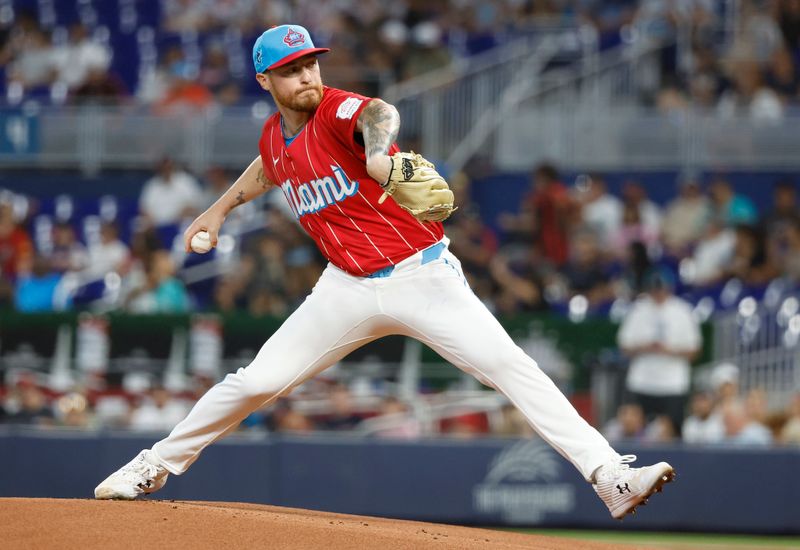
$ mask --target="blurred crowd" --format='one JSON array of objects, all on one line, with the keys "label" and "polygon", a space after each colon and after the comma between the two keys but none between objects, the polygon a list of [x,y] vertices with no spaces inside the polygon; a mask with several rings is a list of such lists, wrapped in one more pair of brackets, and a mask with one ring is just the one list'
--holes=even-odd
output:
[{"label": "blurred crowd", "polygon": [[678,294],[696,297],[721,288],[728,280],[737,279],[746,287],[763,290],[773,279],[784,278],[795,286],[800,280],[797,262],[800,249],[800,221],[797,184],[789,179],[775,182],[772,192],[773,206],[769,211],[759,212],[749,198],[736,192],[724,175],[712,175],[705,184],[694,177],[682,177],[676,187],[676,195],[662,206],[649,199],[646,182],[632,179],[622,184],[620,196],[610,193],[601,174],[579,175],[572,186],[563,183],[554,165],[540,165],[531,176],[531,188],[517,213],[505,212],[498,217],[498,231],[492,232],[481,221],[478,206],[471,203],[466,192],[469,182],[456,183],[457,201],[462,207],[447,224],[453,251],[461,258],[476,294],[495,312],[509,316],[519,312],[546,310],[607,313],[618,300],[630,302],[642,291],[647,272],[657,267],[671,272]]},{"label": "blurred crowd", "polygon": [[[452,413],[429,414],[436,396],[430,396],[430,402],[422,394],[411,400],[398,398],[394,395],[365,392],[363,385],[356,382],[350,385],[328,379],[315,379],[304,384],[290,396],[255,411],[245,418],[239,428],[240,432],[304,434],[321,431],[349,432],[366,437],[405,439],[436,435],[464,438],[492,435],[505,436],[527,436],[533,433],[516,410],[507,405],[489,413],[472,411],[464,407],[454,407]],[[153,378],[132,383],[123,388],[96,390],[97,384],[90,382],[66,392],[57,392],[38,383],[35,376],[23,374],[4,392],[0,385],[0,425],[89,430],[126,430],[142,432],[168,432],[186,416],[192,406],[215,382],[210,377],[195,376],[193,389],[185,392],[170,392]]]},{"label": "blurred crowd", "polygon": [[[760,213],[748,196],[737,193],[723,174],[712,175],[705,184],[693,177],[681,178],[672,199],[662,206],[649,198],[647,181],[627,180],[618,196],[610,192],[601,174],[579,175],[570,186],[563,182],[555,166],[544,164],[531,173],[530,188],[516,211],[501,212],[495,220],[485,218],[472,198],[471,181],[464,173],[450,177],[459,208],[446,225],[453,252],[460,258],[473,289],[493,313],[506,316],[548,310],[579,320],[589,315],[610,315],[617,320],[643,290],[648,271],[659,268],[672,278],[673,291],[695,305],[701,297],[720,294],[730,280],[758,298],[774,280],[792,289],[800,283],[800,221],[797,184],[790,179],[777,180],[772,187],[772,207]],[[139,313],[248,310],[252,315],[285,315],[292,311],[312,288],[325,265],[323,257],[303,233],[280,196],[269,194],[232,212],[217,250],[208,256],[185,255],[181,234],[183,227],[218,198],[231,185],[234,175],[213,167],[200,180],[165,157],[143,188],[135,215],[118,224],[116,207],[101,215],[77,219],[70,208],[50,216],[37,216],[36,201],[6,192],[0,195],[0,302],[24,312],[75,309],[126,310]]]},{"label": "blurred crowd", "polygon": [[744,0],[734,3],[693,0],[672,3],[653,0],[409,0],[387,3],[376,0],[349,2],[294,0],[166,0],[137,3],[120,0],[116,10],[89,3],[43,2],[17,2],[18,8],[0,15],[0,82],[4,82],[6,100],[14,104],[31,97],[78,104],[87,102],[140,103],[151,105],[156,113],[193,113],[213,107],[246,103],[251,96],[262,95],[251,74],[250,46],[263,29],[290,21],[303,22],[319,44],[333,48],[322,65],[329,84],[376,96],[388,84],[447,67],[521,36],[554,28],[570,29],[600,49],[633,42],[672,44],[659,61],[662,87],[653,97],[648,91],[646,99],[668,114],[693,106],[714,109],[724,116],[743,115],[759,119],[780,118],[786,107],[799,101],[800,8],[795,0]]},{"label": "blurred crowd", "polygon": [[762,389],[755,388],[743,393],[739,389],[739,369],[731,363],[723,363],[714,367],[709,386],[692,393],[684,418],[677,428],[667,414],[647,414],[644,407],[635,401],[627,401],[619,407],[615,416],[602,429],[603,434],[613,443],[650,444],[668,443],[680,441],[690,445],[730,445],[754,447],[765,447],[773,445],[800,445],[800,393],[796,393],[787,406],[777,407],[769,402],[767,395]]},{"label": "blurred crowd", "polygon": [[[446,224],[447,233],[476,294],[495,313],[506,317],[547,310],[581,320],[577,313],[611,315],[621,322],[617,344],[629,361],[622,406],[604,430],[610,439],[654,443],[683,439],[687,443],[798,444],[800,396],[780,410],[770,410],[763,391],[755,389],[739,395],[737,368],[727,365],[716,370],[707,387],[692,388],[690,366],[702,347],[696,298],[718,292],[733,280],[756,295],[777,280],[796,290],[800,284],[800,216],[797,184],[789,179],[775,181],[771,190],[772,206],[760,212],[748,197],[737,193],[723,174],[681,178],[667,204],[658,204],[649,197],[646,181],[629,180],[613,194],[600,174],[581,174],[567,185],[554,165],[541,164],[530,175],[530,186],[515,211],[502,212],[495,220],[486,219],[473,197],[472,181],[463,173],[450,177],[460,208]],[[80,302],[81,291],[66,292],[65,280],[99,280],[114,291],[112,299],[98,298],[103,307],[140,313],[170,313],[194,310],[285,316],[310,292],[325,262],[283,204],[283,198],[250,203],[234,211],[225,226],[237,230],[221,235],[219,249],[209,257],[184,254],[180,229],[228,188],[234,175],[213,167],[199,179],[165,157],[142,189],[131,225],[122,232],[113,215],[100,216],[94,238],[86,239],[87,231],[56,215],[50,225],[30,224],[36,201],[20,209],[19,195],[0,192],[0,300],[23,312],[98,306],[96,302]],[[289,399],[249,417],[243,429],[298,432],[344,428],[372,435],[414,436],[433,433],[464,437],[487,435],[529,436],[532,430],[510,404],[494,413],[455,414],[432,425],[420,421],[419,403],[336,385],[320,388],[312,399]],[[63,394],[24,380],[9,386],[3,398],[5,422],[104,428],[169,429],[214,381],[200,377],[195,392],[171,393],[156,382],[134,391],[111,392],[79,390]],[[218,264],[200,288],[189,272]]]},{"label": "blurred crowd", "polygon": [[[509,403],[486,410],[476,410],[466,406],[452,406],[450,412],[431,414],[430,400],[436,397],[423,395],[407,400],[388,394],[363,393],[358,387],[326,380],[316,380],[306,384],[290,396],[251,413],[238,428],[241,433],[279,433],[296,435],[335,431],[365,437],[408,439],[433,436],[466,439],[482,437],[536,437],[519,411]],[[728,362],[715,366],[709,386],[692,393],[682,424],[676,429],[668,415],[650,414],[637,401],[625,400],[611,420],[598,428],[613,445],[653,445],[678,443],[701,446],[721,445],[753,447],[800,446],[800,393],[796,393],[787,405],[777,408],[769,403],[764,390],[754,389],[742,394],[738,389],[738,368]],[[0,394],[0,426],[30,426],[44,429],[117,430],[158,433],[167,433],[186,416],[192,406],[215,382],[210,378],[197,376],[192,390],[178,393],[169,391],[157,382],[142,385],[138,389],[93,391],[80,386],[63,393],[37,384],[35,377],[20,376]]]},{"label": "blurred crowd", "polygon": [[677,59],[673,71],[665,70],[661,88],[654,101],[660,112],[671,114],[683,112],[689,109],[712,111],[725,118],[739,116],[759,121],[779,120],[788,108],[798,105],[800,77],[800,6],[795,0],[741,1],[733,40],[722,41],[717,23],[707,12],[713,2],[687,2],[695,7],[686,37],[689,46],[681,59]]}]

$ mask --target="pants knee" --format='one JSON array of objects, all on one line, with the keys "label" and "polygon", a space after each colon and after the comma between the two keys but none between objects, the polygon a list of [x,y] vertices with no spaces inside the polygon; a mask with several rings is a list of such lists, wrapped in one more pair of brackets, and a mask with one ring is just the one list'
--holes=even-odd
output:
[{"label": "pants knee", "polygon": [[291,382],[286,376],[282,376],[280,372],[276,372],[252,369],[252,366],[244,369],[239,369],[236,374],[228,375],[238,377],[243,392],[246,398],[256,398],[267,399],[285,391]]}]

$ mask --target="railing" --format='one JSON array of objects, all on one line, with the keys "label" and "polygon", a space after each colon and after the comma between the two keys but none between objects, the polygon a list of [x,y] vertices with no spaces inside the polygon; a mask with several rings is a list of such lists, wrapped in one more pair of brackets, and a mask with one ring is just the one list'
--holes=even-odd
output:
[{"label": "railing", "polygon": [[[421,119],[427,141],[421,145],[413,140],[399,141],[403,147],[421,151],[436,162],[458,153],[462,160],[478,149],[501,170],[526,170],[546,158],[565,168],[634,170],[718,167],[752,170],[795,169],[800,162],[800,112],[788,111],[782,119],[757,122],[747,117],[721,118],[714,112],[691,110],[665,115],[652,109],[636,107],[591,108],[578,102],[579,95],[555,94],[552,102],[501,109],[503,115],[486,122],[478,112],[443,124],[435,112],[457,113],[453,104],[445,106],[455,92],[444,92],[425,107],[426,113]],[[189,117],[164,117],[133,108],[42,109],[31,113],[20,110],[0,110],[0,168],[70,168],[92,173],[105,169],[149,169],[167,153],[197,172],[212,164],[237,169],[245,167],[257,154],[257,143],[268,106],[259,103],[251,108],[232,109]],[[487,80],[479,80],[475,92],[494,94]],[[466,124],[475,117],[481,122],[471,129]],[[457,143],[469,140],[462,151]]]},{"label": "railing", "polygon": [[[714,356],[719,362],[731,362],[739,368],[739,385],[743,395],[752,389],[762,389],[768,394],[771,408],[785,406],[793,394],[800,390],[800,301],[796,295],[780,296],[779,289],[773,288],[761,303],[750,297],[742,298],[736,312],[719,315],[714,319]],[[706,374],[710,374],[712,367],[706,370]]]}]

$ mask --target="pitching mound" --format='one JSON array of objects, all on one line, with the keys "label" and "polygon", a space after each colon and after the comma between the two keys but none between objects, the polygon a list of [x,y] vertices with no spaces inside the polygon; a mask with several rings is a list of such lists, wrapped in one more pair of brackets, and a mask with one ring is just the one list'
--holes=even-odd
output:
[{"label": "pitching mound", "polygon": [[3,549],[23,549],[78,548],[82,550],[103,549],[179,548],[204,549],[237,549],[241,548],[334,550],[397,549],[419,550],[426,549],[543,549],[553,550],[612,549],[610,545],[446,525],[318,512],[261,505],[234,503],[145,500],[131,502],[113,501],[9,498],[0,500]]}]

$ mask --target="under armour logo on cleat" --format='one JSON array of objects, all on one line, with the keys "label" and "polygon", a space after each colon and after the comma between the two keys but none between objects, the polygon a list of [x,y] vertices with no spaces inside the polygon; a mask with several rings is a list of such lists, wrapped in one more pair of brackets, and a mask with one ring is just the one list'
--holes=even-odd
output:
[{"label": "under armour logo on cleat", "polygon": [[624,494],[626,490],[629,493],[631,493],[628,483],[626,483],[623,485],[618,484],[616,487],[619,491],[620,494]]}]

